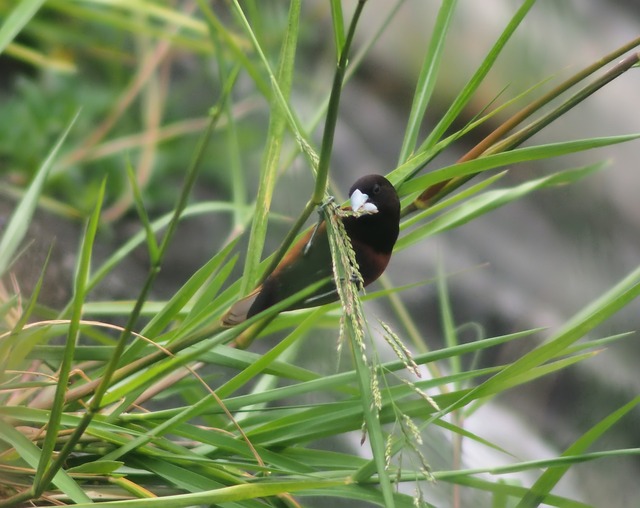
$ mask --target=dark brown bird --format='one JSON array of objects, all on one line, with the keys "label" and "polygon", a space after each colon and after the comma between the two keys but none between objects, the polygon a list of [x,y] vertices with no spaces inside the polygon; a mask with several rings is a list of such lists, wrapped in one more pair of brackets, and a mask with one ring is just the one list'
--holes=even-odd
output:
[{"label": "dark brown bird", "polygon": [[[400,205],[399,198],[393,185],[383,176],[372,174],[358,179],[349,190],[351,209],[355,211],[365,210],[373,213],[357,216],[342,217],[345,229],[350,239],[365,287],[376,280],[386,269],[399,233]],[[233,304],[221,320],[224,326],[233,326],[306,288],[311,284],[333,275],[331,254],[324,220],[313,234],[314,228],[310,228],[292,248],[262,284],[246,297]],[[288,310],[317,306],[337,300],[339,296],[332,278],[312,295],[292,306]]]}]

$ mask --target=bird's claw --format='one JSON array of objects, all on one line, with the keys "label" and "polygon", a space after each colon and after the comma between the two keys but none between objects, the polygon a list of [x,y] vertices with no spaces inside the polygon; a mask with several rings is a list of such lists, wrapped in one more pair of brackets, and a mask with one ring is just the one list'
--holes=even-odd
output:
[{"label": "bird's claw", "polygon": [[321,223],[324,219],[324,214],[325,210],[329,205],[335,201],[335,199],[333,196],[329,196],[325,201],[319,205],[317,211],[319,215],[318,221],[316,224],[309,240],[305,246],[302,254],[306,256],[311,247],[314,240],[319,227]]},{"label": "bird's claw", "polygon": [[319,208],[319,212],[321,212],[329,205],[335,201],[335,197],[333,196],[329,196],[320,204]]}]

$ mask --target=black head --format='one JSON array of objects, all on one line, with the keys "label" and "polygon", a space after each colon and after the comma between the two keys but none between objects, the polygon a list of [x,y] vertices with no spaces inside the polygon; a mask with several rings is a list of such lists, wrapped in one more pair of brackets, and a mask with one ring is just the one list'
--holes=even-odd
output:
[{"label": "black head", "polygon": [[394,218],[399,222],[400,210],[400,202],[396,191],[392,184],[384,177],[380,175],[372,174],[360,178],[352,185],[349,191],[350,198],[356,190],[368,196],[367,203],[375,205],[379,213]]},{"label": "black head", "polygon": [[356,190],[367,196],[365,206],[374,205],[377,210],[377,213],[363,215],[349,221],[345,222],[350,236],[360,239],[371,245],[379,252],[391,252],[398,236],[400,215],[400,202],[396,191],[392,184],[382,175],[371,174],[358,179],[349,190],[349,197],[352,198]]}]

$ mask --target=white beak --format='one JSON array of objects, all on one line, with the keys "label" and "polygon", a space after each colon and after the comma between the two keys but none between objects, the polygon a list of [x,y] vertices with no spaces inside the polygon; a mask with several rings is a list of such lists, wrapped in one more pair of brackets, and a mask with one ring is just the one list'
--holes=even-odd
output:
[{"label": "white beak", "polygon": [[366,211],[367,212],[374,213],[378,211],[376,205],[368,201],[369,197],[367,194],[362,193],[359,189],[355,189],[351,195],[350,198],[351,207],[354,212]]}]

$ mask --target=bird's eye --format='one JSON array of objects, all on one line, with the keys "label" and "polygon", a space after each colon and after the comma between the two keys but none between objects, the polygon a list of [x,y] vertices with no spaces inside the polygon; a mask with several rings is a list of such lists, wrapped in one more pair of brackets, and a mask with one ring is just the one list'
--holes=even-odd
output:
[{"label": "bird's eye", "polygon": [[379,184],[375,184],[373,188],[373,194],[377,194],[380,192],[380,188],[381,189]]}]

